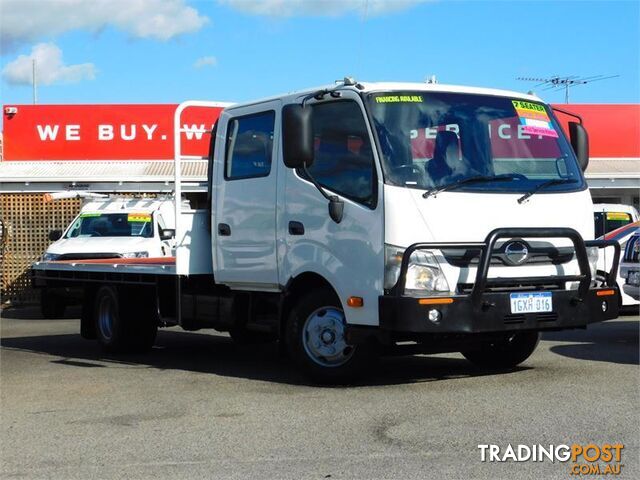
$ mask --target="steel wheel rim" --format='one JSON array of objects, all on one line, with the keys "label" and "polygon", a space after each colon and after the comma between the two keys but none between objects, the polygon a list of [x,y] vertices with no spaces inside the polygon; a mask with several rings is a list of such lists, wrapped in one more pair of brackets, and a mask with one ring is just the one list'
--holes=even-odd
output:
[{"label": "steel wheel rim", "polygon": [[303,345],[307,356],[315,363],[323,367],[338,367],[348,362],[354,353],[355,347],[347,344],[345,338],[345,319],[343,311],[335,307],[321,307],[313,312],[308,316],[302,329]]},{"label": "steel wheel rim", "polygon": [[113,299],[107,296],[101,298],[98,310],[98,323],[102,336],[109,341],[113,335],[113,328],[115,312]]}]

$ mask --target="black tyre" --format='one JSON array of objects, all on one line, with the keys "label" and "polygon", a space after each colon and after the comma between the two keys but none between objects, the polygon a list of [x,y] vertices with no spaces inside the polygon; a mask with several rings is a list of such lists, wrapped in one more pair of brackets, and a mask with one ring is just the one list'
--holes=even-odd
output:
[{"label": "black tyre", "polygon": [[538,344],[540,336],[539,332],[532,332],[528,331],[508,335],[499,340],[483,342],[472,348],[461,352],[467,359],[476,365],[483,368],[498,369],[505,369],[514,367],[529,358],[536,348]]},{"label": "black tyre", "polygon": [[290,313],[286,328],[287,346],[291,357],[301,369],[315,381],[330,384],[342,384],[354,381],[375,360],[376,354],[374,346],[370,344],[348,345],[345,340],[345,316],[338,298],[332,291],[323,289],[306,294],[299,298]]},{"label": "black tyre", "polygon": [[95,299],[95,330],[97,339],[104,349],[110,352],[143,352],[148,350],[153,346],[157,332],[157,318],[152,314],[150,306],[144,295],[139,295],[136,300],[136,289],[127,291],[110,286],[103,286],[98,289]]},{"label": "black tyre", "polygon": [[47,319],[56,319],[63,318],[66,307],[65,299],[53,293],[47,289],[41,289],[41,312],[43,317]]}]

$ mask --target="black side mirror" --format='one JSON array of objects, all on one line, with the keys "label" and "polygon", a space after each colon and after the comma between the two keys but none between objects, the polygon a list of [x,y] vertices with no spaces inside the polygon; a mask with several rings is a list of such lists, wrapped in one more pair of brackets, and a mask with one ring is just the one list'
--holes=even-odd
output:
[{"label": "black side mirror", "polygon": [[588,134],[585,128],[579,122],[569,122],[568,124],[571,144],[577,158],[582,171],[586,171],[589,161],[589,147]]},{"label": "black side mirror", "polygon": [[59,240],[62,236],[62,230],[53,230],[49,232],[48,237],[51,242]]},{"label": "black side mirror", "polygon": [[175,229],[161,229],[160,232],[160,239],[163,240],[169,240],[175,237]]},{"label": "black side mirror", "polygon": [[313,164],[314,150],[314,144],[312,114],[311,108],[307,107],[306,108],[299,104],[290,104],[284,106],[282,112],[283,157],[285,166],[293,169],[305,166],[309,167]]},{"label": "black side mirror", "polygon": [[344,208],[344,202],[336,196],[331,196],[328,206],[330,218],[336,223],[340,223],[343,218]]}]

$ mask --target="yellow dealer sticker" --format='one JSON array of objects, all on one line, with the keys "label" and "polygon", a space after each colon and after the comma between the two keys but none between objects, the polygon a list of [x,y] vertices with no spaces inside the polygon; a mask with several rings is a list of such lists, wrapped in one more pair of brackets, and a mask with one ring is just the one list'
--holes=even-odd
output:
[{"label": "yellow dealer sticker", "polygon": [[388,95],[384,96],[380,96],[375,98],[376,103],[420,103],[423,101],[423,97],[420,95]]},{"label": "yellow dealer sticker", "polygon": [[618,212],[607,212],[606,216],[607,220],[620,220],[624,221],[626,220],[630,220],[630,216],[628,213]]},{"label": "yellow dealer sticker", "polygon": [[150,222],[151,220],[151,215],[146,213],[129,213],[127,218],[128,222]]}]

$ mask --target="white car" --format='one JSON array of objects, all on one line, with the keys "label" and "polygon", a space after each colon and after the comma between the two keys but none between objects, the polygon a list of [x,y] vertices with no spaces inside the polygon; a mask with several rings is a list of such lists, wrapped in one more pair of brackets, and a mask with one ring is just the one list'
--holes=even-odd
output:
[{"label": "white car", "polygon": [[622,287],[625,294],[630,297],[640,301],[640,231],[636,231],[628,240],[623,254],[621,259],[620,270],[620,275],[624,280]]},{"label": "white car", "polygon": [[167,257],[171,255],[175,230],[174,204],[171,200],[141,199],[107,199],[109,200],[92,201],[86,204],[64,233],[59,230],[50,232],[49,238],[56,241],[50,245],[43,257],[44,261],[81,259]]},{"label": "white car", "polygon": [[640,220],[640,216],[635,207],[623,204],[609,204],[605,203],[597,204],[593,205],[595,229],[595,238],[600,237],[626,225]]}]

